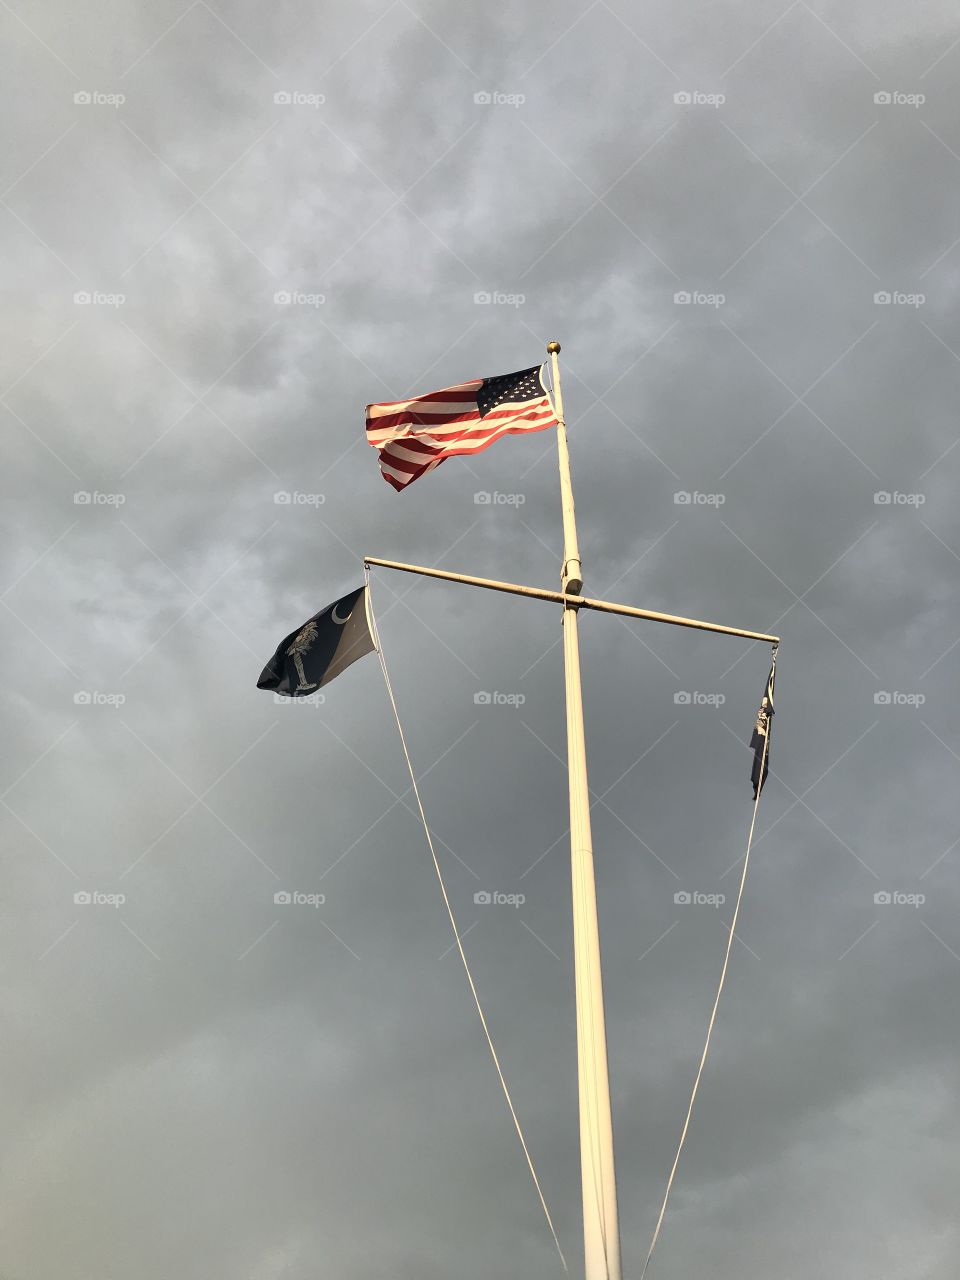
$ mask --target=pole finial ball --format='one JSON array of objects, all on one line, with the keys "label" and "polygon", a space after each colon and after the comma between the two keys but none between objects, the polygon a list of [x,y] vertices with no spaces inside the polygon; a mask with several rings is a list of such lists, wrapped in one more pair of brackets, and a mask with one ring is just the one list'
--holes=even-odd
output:
[{"label": "pole finial ball", "polygon": [[555,353],[559,353],[561,349],[560,343],[556,341],[550,341],[547,345],[547,351],[552,354]]}]

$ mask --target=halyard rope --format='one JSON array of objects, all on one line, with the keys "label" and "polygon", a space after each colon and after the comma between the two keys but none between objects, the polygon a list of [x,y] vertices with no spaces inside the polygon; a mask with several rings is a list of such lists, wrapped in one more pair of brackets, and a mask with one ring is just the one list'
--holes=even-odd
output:
[{"label": "halyard rope", "polygon": [[375,645],[400,737],[412,787],[417,803],[427,842],[456,943],[487,1042],[511,1116],[551,1234],[565,1273],[568,1269],[541,1187],[500,1063],[461,940],[461,936],[447,891],[425,813],[390,679],[373,610],[369,566],[364,566],[370,617]]},{"label": "halyard rope", "polygon": [[[760,797],[762,790],[770,737],[769,728],[765,735],[759,776],[760,783],[754,803],[742,873],[719,981],[709,1021],[703,1050],[695,1078],[676,1153],[667,1183],[659,1215],[640,1279],[644,1279],[658,1240],[679,1161],[689,1129],[691,1117],[701,1080],[729,964],[740,909],[745,887]],[[774,652],[774,665],[776,660],[776,646]]]}]

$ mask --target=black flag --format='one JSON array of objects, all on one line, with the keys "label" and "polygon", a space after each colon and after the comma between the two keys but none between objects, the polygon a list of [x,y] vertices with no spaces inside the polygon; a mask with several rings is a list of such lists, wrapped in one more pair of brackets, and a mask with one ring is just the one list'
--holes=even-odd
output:
[{"label": "black flag", "polygon": [[757,799],[769,772],[769,744],[772,724],[776,658],[774,657],[768,677],[765,693],[762,699],[750,745],[754,751],[751,779],[754,789],[754,799]]},{"label": "black flag", "polygon": [[367,588],[362,586],[324,608],[282,641],[259,677],[257,687],[288,697],[307,697],[334,678],[360,657],[376,648],[369,619]]}]

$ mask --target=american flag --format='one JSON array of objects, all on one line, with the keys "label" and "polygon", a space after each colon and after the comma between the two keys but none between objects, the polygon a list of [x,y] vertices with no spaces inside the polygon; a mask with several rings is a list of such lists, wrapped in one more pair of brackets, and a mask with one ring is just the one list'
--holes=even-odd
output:
[{"label": "american flag", "polygon": [[474,380],[411,399],[368,405],[366,411],[367,442],[379,450],[381,471],[386,481],[399,491],[451,455],[479,453],[503,435],[539,431],[557,424],[553,406],[543,380],[543,365],[504,375]]}]

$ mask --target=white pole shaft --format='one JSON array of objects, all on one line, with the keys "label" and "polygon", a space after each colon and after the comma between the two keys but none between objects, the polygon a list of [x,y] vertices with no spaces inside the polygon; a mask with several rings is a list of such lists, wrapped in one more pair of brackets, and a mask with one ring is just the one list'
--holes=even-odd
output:
[{"label": "white pole shaft", "polygon": [[582,591],[582,572],[575,520],[575,509],[570,474],[569,455],[558,360],[559,343],[551,343],[548,347],[551,356],[552,368],[553,399],[558,425],[557,429],[564,543],[564,562],[561,573],[562,589],[565,593],[578,594]]},{"label": "white pole shaft", "polygon": [[[591,827],[580,665],[577,605],[570,601],[563,610],[563,638],[566,703],[578,1066],[580,1139],[585,1268],[585,1280],[621,1280],[620,1243],[599,934]],[[560,344],[551,342],[554,400],[557,412],[560,475],[564,530],[563,590],[573,595],[583,588],[557,355]]]}]

